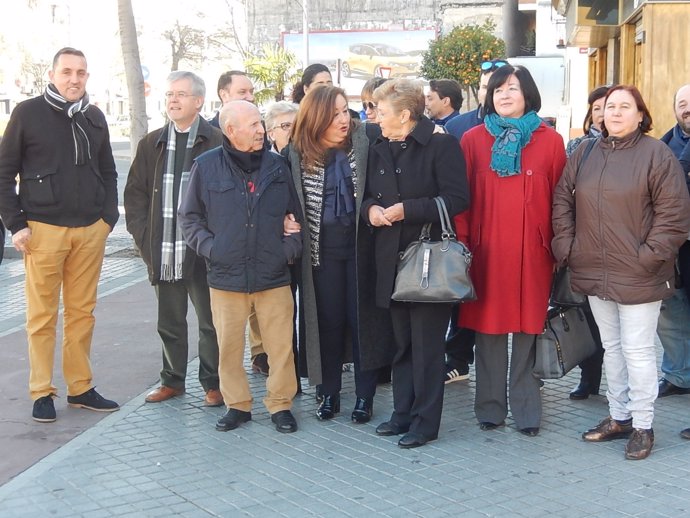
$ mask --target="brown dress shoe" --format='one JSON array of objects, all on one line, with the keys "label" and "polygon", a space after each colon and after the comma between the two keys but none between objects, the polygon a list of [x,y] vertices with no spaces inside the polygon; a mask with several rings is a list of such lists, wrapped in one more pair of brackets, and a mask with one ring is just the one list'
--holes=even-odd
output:
[{"label": "brown dress shoe", "polygon": [[653,429],[639,429],[635,428],[625,448],[625,458],[631,460],[641,460],[646,458],[650,455],[654,442],[654,434]]},{"label": "brown dress shoe", "polygon": [[177,389],[163,385],[161,385],[152,391],[146,396],[145,401],[151,403],[156,403],[165,401],[174,397],[182,395],[186,391],[183,389]]},{"label": "brown dress shoe", "polygon": [[211,407],[215,407],[222,406],[224,403],[223,397],[221,393],[218,389],[209,389],[206,393],[204,401],[204,406]]},{"label": "brown dress shoe", "polygon": [[586,431],[582,434],[582,438],[586,441],[591,442],[599,442],[608,441],[621,438],[626,438],[633,432],[632,419],[625,421],[617,421],[609,416],[601,421],[596,427]]}]

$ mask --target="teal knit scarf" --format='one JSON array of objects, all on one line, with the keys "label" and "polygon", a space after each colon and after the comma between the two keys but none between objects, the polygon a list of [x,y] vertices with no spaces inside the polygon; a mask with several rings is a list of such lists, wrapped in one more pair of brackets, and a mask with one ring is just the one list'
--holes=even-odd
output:
[{"label": "teal knit scarf", "polygon": [[511,176],[520,174],[521,150],[530,141],[532,134],[540,125],[542,121],[533,110],[518,118],[504,118],[494,113],[486,115],[484,121],[487,131],[496,138],[492,148],[492,155],[490,167],[501,177]]}]

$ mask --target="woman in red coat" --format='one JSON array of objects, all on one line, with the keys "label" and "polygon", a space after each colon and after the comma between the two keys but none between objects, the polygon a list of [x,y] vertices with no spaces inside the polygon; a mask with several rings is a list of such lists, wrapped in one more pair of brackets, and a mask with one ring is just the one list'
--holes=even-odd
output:
[{"label": "woman in red coat", "polygon": [[455,218],[458,234],[474,254],[472,276],[478,300],[463,304],[460,314],[460,326],[476,330],[476,378],[475,411],[481,430],[491,430],[503,425],[507,413],[508,337],[512,333],[512,351],[510,365],[510,407],[518,430],[527,436],[538,435],[541,418],[541,400],[538,380],[532,376],[535,354],[535,337],[542,333],[547,310],[554,262],[550,245],[552,236],[551,219],[552,192],[561,175],[566,159],[563,141],[559,134],[544,124],[536,114],[541,106],[540,94],[527,68],[507,65],[495,71],[488,84],[485,123],[467,132],[460,143],[467,163],[467,174],[472,202],[470,209]]}]

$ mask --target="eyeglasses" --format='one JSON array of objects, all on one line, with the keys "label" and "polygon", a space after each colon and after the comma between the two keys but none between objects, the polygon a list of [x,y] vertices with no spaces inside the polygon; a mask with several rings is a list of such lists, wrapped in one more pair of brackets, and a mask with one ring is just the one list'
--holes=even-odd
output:
[{"label": "eyeglasses", "polygon": [[189,93],[182,91],[174,92],[170,91],[166,91],[164,95],[165,95],[165,98],[170,99],[175,98],[184,99],[188,97],[193,97],[193,95]]},{"label": "eyeglasses", "polygon": [[283,131],[288,131],[293,125],[293,123],[291,122],[285,122],[281,123],[272,127],[271,129],[281,128]]},{"label": "eyeglasses", "polygon": [[494,60],[492,61],[486,61],[481,63],[481,72],[492,72],[504,66],[510,64],[504,60]]},{"label": "eyeglasses", "polygon": [[372,102],[363,102],[362,105],[364,111],[368,110],[367,109],[371,110],[375,110],[377,109],[377,105]]}]

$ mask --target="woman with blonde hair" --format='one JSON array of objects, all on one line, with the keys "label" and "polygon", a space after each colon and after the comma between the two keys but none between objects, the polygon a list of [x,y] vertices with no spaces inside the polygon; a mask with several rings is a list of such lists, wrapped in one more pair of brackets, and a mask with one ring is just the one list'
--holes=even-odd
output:
[{"label": "woman with blonde hair", "polygon": [[[435,133],[435,125],[424,114],[424,93],[419,85],[407,79],[393,79],[375,89],[373,98],[377,108],[377,118],[382,134],[370,148],[367,183],[360,215],[374,228],[376,267],[375,301],[379,308],[390,309],[395,343],[395,352],[392,362],[394,409],[390,419],[377,427],[376,434],[384,436],[402,435],[398,443],[401,448],[419,447],[438,437],[442,410],[445,372],[445,336],[452,304],[434,303],[407,303],[391,301],[399,256],[409,244],[418,239],[423,226],[432,222],[431,239],[440,239],[440,219],[434,197],[442,197],[451,217],[466,209],[469,203],[463,157],[455,138],[447,134]],[[371,342],[366,344],[377,356],[378,364],[383,365],[390,361],[386,351]]]}]

